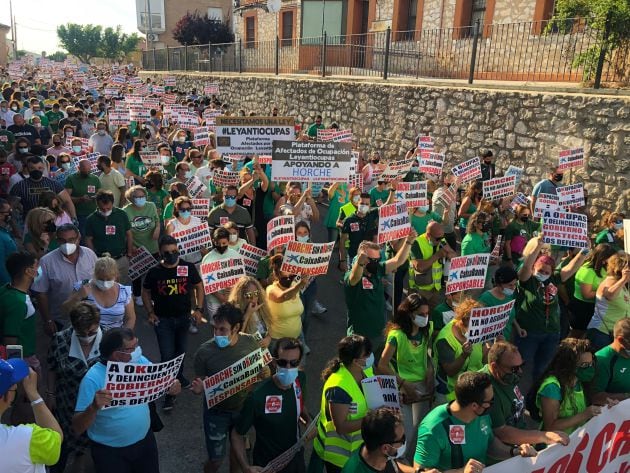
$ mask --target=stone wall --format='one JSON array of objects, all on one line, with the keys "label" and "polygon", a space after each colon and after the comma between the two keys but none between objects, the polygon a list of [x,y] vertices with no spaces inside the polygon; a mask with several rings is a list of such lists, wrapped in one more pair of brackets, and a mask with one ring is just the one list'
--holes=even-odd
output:
[{"label": "stone wall", "polygon": [[[564,148],[583,146],[587,156],[585,168],[567,174],[566,182],[583,181],[589,193],[589,202],[595,218],[605,209],[630,210],[630,97],[574,93],[496,90],[480,88],[417,85],[409,84],[291,77],[188,74],[176,75],[179,89],[199,88],[206,82],[218,83],[221,88],[221,98],[234,110],[243,109],[265,115],[275,104],[282,114],[296,117],[298,123],[311,124],[318,113],[323,114],[325,125],[337,120],[341,128],[351,128],[362,149],[380,151],[389,159],[402,156],[418,133],[429,134],[435,138],[438,148],[446,154],[449,166],[476,155],[480,148],[491,148],[497,157],[497,169],[502,172],[511,164],[525,168],[526,172],[520,191],[529,192],[535,182],[545,177],[548,167],[557,161],[558,151]],[[141,73],[159,79],[159,74]]]}]

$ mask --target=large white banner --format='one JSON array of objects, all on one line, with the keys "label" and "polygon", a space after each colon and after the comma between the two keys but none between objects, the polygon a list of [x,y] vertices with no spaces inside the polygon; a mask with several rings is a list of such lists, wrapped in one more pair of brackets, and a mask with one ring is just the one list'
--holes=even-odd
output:
[{"label": "large white banner", "polygon": [[566,446],[559,444],[553,445],[540,452],[536,457],[531,458],[515,457],[484,469],[484,473],[596,473],[630,473],[630,400],[626,400],[611,408],[604,407],[602,413],[594,417],[582,427],[573,432],[570,436],[570,443]]},{"label": "large white banner", "polygon": [[217,149],[221,154],[236,155],[247,155],[272,154],[272,142],[276,140],[287,140],[291,141],[295,139],[294,117],[234,117],[218,116],[216,120],[216,130]]},{"label": "large white banner", "polygon": [[346,182],[351,173],[352,159],[352,145],[349,143],[328,141],[324,142],[280,141],[274,141],[272,153],[272,181],[276,182],[289,181],[328,182]]}]

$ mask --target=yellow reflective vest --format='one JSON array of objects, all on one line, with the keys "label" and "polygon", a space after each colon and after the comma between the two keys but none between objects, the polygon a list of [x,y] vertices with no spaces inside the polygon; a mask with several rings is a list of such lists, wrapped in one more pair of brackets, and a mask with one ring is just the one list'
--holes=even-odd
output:
[{"label": "yellow reflective vest", "polygon": [[[417,273],[413,268],[412,264],[409,265],[409,287],[414,289],[430,291],[434,289],[440,292],[442,285],[443,269],[443,265],[442,261],[438,259],[432,265],[430,269],[422,273]],[[415,238],[422,254],[422,260],[429,259],[439,248],[432,246],[426,233]]]}]

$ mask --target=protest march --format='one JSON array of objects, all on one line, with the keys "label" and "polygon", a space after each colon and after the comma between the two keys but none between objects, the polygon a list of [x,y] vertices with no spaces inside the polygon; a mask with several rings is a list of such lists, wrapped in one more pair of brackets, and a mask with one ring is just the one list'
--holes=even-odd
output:
[{"label": "protest march", "polygon": [[379,150],[337,115],[299,113],[275,97],[262,96],[247,109],[234,109],[235,95],[218,77],[203,77],[195,89],[181,74],[151,74],[114,63],[91,65],[70,57],[62,62],[27,55],[0,69],[3,99],[0,107],[0,183],[0,472],[159,473],[174,458],[194,458],[200,472],[332,473],[393,472],[630,472],[630,222],[623,208],[595,216],[587,196],[592,184],[578,172],[588,167],[590,147],[579,137],[545,157],[543,168],[507,161],[498,144],[475,150],[462,141],[463,152],[454,152],[434,129],[418,124],[412,146]]}]

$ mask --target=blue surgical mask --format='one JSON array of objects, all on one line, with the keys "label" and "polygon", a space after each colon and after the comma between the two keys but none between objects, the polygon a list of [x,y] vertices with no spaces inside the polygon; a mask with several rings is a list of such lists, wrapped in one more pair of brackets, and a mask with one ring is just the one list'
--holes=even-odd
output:
[{"label": "blue surgical mask", "polygon": [[621,230],[623,227],[623,222],[617,223],[617,221],[614,225],[614,228],[617,230]]},{"label": "blue surgical mask", "polygon": [[298,376],[298,368],[284,368],[278,367],[277,369],[276,376],[279,383],[284,386],[288,386],[292,384]]},{"label": "blue surgical mask", "polygon": [[422,206],[418,207],[418,210],[423,213],[426,213],[429,209],[429,207],[427,206]]},{"label": "blue surgical mask", "polygon": [[75,145],[76,146],[72,146],[72,148],[73,152],[77,153],[81,152],[82,148],[83,147],[79,146]]},{"label": "blue surgical mask", "polygon": [[236,198],[234,197],[225,197],[224,202],[226,207],[234,207],[236,204]]},{"label": "blue surgical mask", "polygon": [[130,358],[129,363],[137,363],[139,362],[141,357],[142,357],[142,350],[140,346],[137,346],[134,350],[130,355]]},{"label": "blue surgical mask", "polygon": [[513,295],[514,293],[514,289],[509,288],[505,287],[501,289],[504,295],[509,297]]},{"label": "blue surgical mask", "polygon": [[374,355],[375,354],[371,353],[370,354],[366,359],[365,364],[363,368],[364,370],[368,369],[372,367],[374,363]]},{"label": "blue surgical mask", "polygon": [[139,207],[144,207],[146,203],[146,197],[142,197],[138,198],[134,198],[133,200],[135,205]]},{"label": "blue surgical mask", "polygon": [[179,216],[185,219],[187,219],[191,217],[191,211],[187,210],[185,211],[179,211]]},{"label": "blue surgical mask", "polygon": [[534,276],[539,282],[543,283],[549,279],[550,275],[538,273],[535,273]]},{"label": "blue surgical mask", "polygon": [[310,237],[307,235],[303,236],[298,236],[296,237],[296,241],[303,243],[305,243],[309,242]]},{"label": "blue surgical mask", "polygon": [[219,348],[223,348],[227,347],[230,343],[230,339],[229,336],[223,336],[215,335],[214,338],[216,344]]}]

